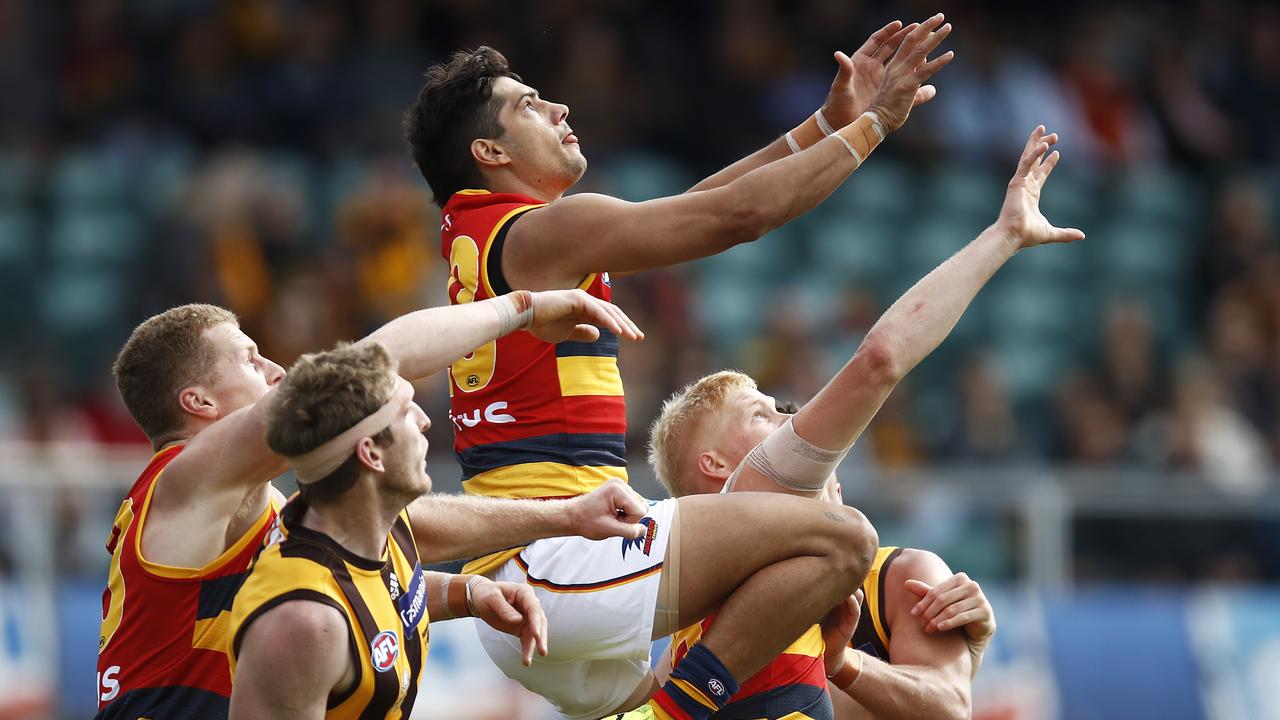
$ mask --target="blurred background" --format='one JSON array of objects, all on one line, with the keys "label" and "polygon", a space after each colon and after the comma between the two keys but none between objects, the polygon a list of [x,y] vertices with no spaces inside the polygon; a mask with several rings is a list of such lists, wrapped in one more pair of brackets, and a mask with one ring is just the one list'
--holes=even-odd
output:
[{"label": "blurred background", "polygon": [[[591,166],[580,188],[638,200],[679,192],[800,122],[821,104],[835,69],[832,50],[851,51],[884,22],[948,12],[956,61],[934,79],[940,92],[823,206],[759,241],[708,260],[615,281],[615,299],[648,334],[623,352],[634,484],[652,497],[662,493],[642,459],[647,429],[663,397],[711,369],[742,368],[779,399],[807,400],[850,356],[864,333],[894,298],[994,219],[1022,142],[1038,122],[1061,134],[1064,158],[1041,203],[1051,221],[1085,229],[1088,241],[1018,255],[981,294],[949,340],[899,387],[841,470],[846,501],[865,510],[885,543],[928,548],[981,581],[993,598],[1001,630],[975,687],[977,718],[1280,718],[1280,242],[1280,7],[1251,2],[1079,3],[1057,8],[1009,2],[704,1],[226,0],[0,0],[0,605],[0,718],[90,717],[95,709],[94,661],[111,519],[150,451],[116,395],[109,366],[131,328],[152,313],[193,300],[229,306],[267,356],[287,366],[301,353],[360,336],[402,312],[446,302],[436,205],[409,159],[399,122],[427,67],[460,46],[495,45],[543,96],[566,104]],[[432,662],[418,718],[545,718],[546,708],[505,687],[458,622],[433,628]],[[432,417],[432,473],[440,490],[458,489],[443,377],[420,384],[418,399]]]}]

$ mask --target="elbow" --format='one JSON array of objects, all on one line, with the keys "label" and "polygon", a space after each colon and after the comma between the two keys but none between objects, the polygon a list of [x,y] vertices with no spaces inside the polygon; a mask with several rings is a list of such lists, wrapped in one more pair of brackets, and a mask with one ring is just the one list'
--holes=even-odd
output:
[{"label": "elbow", "polygon": [[972,716],[972,709],[971,696],[968,684],[953,684],[948,687],[948,697],[939,710],[937,717],[949,720],[969,720]]},{"label": "elbow", "polygon": [[864,367],[866,377],[873,383],[889,387],[896,385],[905,375],[908,369],[892,343],[882,336],[872,333],[866,337],[857,352],[855,359]]}]

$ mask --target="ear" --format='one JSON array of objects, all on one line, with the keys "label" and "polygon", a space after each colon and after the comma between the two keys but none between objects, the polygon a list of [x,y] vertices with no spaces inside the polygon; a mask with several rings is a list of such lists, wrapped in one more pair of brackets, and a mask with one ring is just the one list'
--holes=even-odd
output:
[{"label": "ear", "polygon": [[370,470],[377,472],[384,472],[385,470],[383,450],[369,437],[365,437],[360,440],[355,449],[355,453],[361,464]]},{"label": "ear", "polygon": [[483,138],[477,138],[472,141],[470,148],[472,156],[481,169],[495,169],[510,163],[511,159],[500,143],[493,139]]},{"label": "ear", "polygon": [[190,386],[179,391],[179,403],[183,411],[188,414],[203,419],[213,421],[219,419],[219,412],[217,402],[210,392],[202,386]]},{"label": "ear", "polygon": [[697,463],[700,476],[705,480],[718,486],[722,486],[732,472],[734,468],[729,466],[718,452],[712,451],[705,451],[699,454]]}]

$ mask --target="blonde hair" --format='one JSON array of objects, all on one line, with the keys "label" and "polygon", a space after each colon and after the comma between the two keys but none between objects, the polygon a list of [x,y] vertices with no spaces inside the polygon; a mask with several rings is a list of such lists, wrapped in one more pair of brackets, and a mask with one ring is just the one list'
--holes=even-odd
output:
[{"label": "blonde hair", "polygon": [[691,493],[688,481],[694,468],[688,466],[689,443],[697,434],[705,418],[720,411],[729,395],[736,390],[757,388],[755,380],[739,371],[725,370],[704,377],[678,391],[665,401],[658,417],[651,426],[648,459],[659,480],[672,496],[679,497]]}]

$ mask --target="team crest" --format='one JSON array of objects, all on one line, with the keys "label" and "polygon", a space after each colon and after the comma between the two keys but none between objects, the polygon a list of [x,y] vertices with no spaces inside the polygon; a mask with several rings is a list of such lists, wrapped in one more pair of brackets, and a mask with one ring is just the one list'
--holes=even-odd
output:
[{"label": "team crest", "polygon": [[372,640],[370,648],[370,657],[375,670],[379,672],[385,672],[393,668],[399,655],[399,642],[396,633],[392,631],[382,631]]},{"label": "team crest", "polygon": [[639,522],[646,527],[646,532],[642,537],[631,539],[623,539],[622,550],[622,555],[625,560],[627,552],[631,547],[637,548],[646,556],[650,555],[651,549],[658,530],[658,523],[653,519],[649,517],[644,517]]}]

